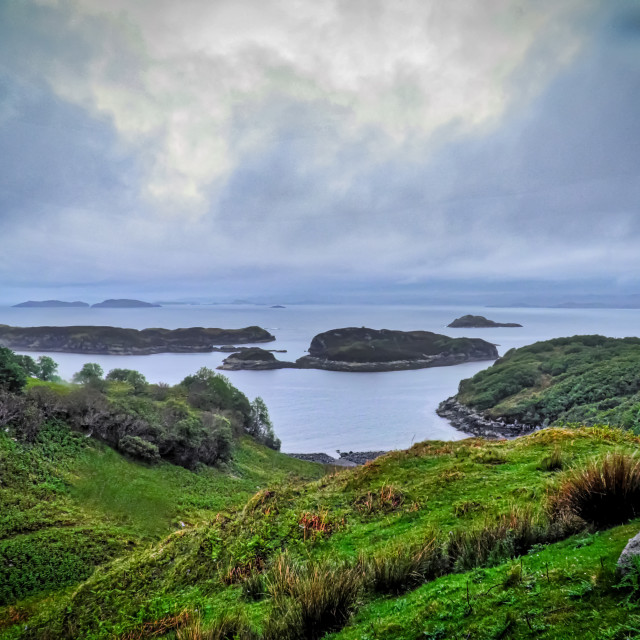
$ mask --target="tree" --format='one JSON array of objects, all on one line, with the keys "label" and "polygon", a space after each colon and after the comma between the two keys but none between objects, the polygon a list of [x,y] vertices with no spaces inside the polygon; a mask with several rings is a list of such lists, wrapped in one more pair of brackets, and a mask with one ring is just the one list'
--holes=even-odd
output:
[{"label": "tree", "polygon": [[5,347],[0,347],[0,388],[13,393],[17,393],[21,391],[26,384],[26,380],[27,376],[16,355],[13,351]]},{"label": "tree", "polygon": [[44,381],[56,381],[60,380],[58,373],[58,365],[50,356],[40,356],[37,361],[38,369],[37,377]]},{"label": "tree", "polygon": [[275,436],[272,423],[266,405],[261,397],[256,397],[251,405],[250,421],[246,431],[260,442],[277,451],[280,449],[281,441]]},{"label": "tree", "polygon": [[22,355],[14,354],[17,361],[23,369],[24,372],[27,377],[36,377],[39,370],[38,366],[36,362],[31,356],[27,355]]},{"label": "tree", "polygon": [[80,371],[74,374],[73,378],[73,382],[79,384],[85,384],[95,382],[102,380],[104,372],[101,366],[96,363],[86,363]]},{"label": "tree", "polygon": [[147,385],[147,381],[144,375],[135,370],[117,368],[109,371],[105,380],[125,382],[129,384],[133,387],[135,393],[141,393],[145,391]]}]

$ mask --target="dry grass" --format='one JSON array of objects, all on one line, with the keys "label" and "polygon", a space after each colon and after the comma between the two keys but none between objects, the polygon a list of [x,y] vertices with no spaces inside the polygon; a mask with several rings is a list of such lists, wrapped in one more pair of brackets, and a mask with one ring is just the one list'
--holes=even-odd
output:
[{"label": "dry grass", "polygon": [[562,483],[558,492],[552,499],[552,512],[556,514],[565,513],[572,514],[597,527],[607,527],[622,523],[640,514],[640,460],[637,456],[624,453],[610,453],[600,459],[591,461],[586,466],[572,470]]}]

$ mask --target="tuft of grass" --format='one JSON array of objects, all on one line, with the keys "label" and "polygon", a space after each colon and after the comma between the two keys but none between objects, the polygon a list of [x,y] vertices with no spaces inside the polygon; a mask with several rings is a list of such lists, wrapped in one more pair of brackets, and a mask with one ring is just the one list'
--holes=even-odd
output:
[{"label": "tuft of grass", "polygon": [[358,566],[351,567],[345,563],[334,563],[327,560],[317,561],[309,561],[304,564],[294,562],[288,555],[282,555],[275,562],[267,579],[267,588],[273,599],[275,610],[265,626],[263,636],[264,640],[317,640],[329,632],[341,629],[349,620],[364,586],[363,572]]},{"label": "tuft of grass", "polygon": [[416,587],[444,573],[445,569],[445,562],[441,547],[434,536],[418,545],[402,545],[368,557],[361,553],[359,563],[363,570],[368,588],[377,593],[398,595]]},{"label": "tuft of grass", "polygon": [[485,565],[490,565],[526,552],[535,544],[548,540],[553,535],[551,523],[545,522],[534,516],[530,510],[521,508],[513,507],[510,512],[499,517],[497,522],[471,528],[452,531],[449,535],[447,550],[450,566],[455,570],[466,570]]},{"label": "tuft of grass", "polygon": [[188,626],[178,629],[176,636],[177,640],[257,640],[258,636],[250,626],[246,616],[241,613],[235,612],[231,612],[223,615],[214,620],[212,624],[205,626],[199,617]]},{"label": "tuft of grass", "polygon": [[565,512],[574,515],[599,528],[603,528],[623,523],[640,514],[640,459],[634,454],[615,452],[606,455],[570,472],[562,483],[558,492],[552,500],[552,511],[559,513]]},{"label": "tuft of grass", "polygon": [[559,447],[555,447],[551,454],[544,457],[537,468],[541,471],[553,472],[560,471],[564,468],[564,461],[562,453]]}]

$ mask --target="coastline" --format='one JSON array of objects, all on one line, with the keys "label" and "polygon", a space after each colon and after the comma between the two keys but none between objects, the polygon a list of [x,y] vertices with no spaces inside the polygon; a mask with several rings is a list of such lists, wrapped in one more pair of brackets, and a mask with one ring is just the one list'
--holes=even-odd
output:
[{"label": "coastline", "polygon": [[325,453],[285,453],[290,457],[302,460],[324,464],[338,466],[351,467],[364,465],[367,462],[375,459],[389,452],[390,451],[375,451],[355,452],[352,451],[348,452],[340,452],[340,458],[334,458]]},{"label": "coastline", "polygon": [[541,427],[524,424],[519,422],[509,423],[502,420],[493,420],[470,408],[456,401],[454,396],[440,402],[436,412],[439,416],[446,419],[455,428],[464,433],[474,437],[480,437],[488,439],[507,438],[509,439],[532,433]]}]

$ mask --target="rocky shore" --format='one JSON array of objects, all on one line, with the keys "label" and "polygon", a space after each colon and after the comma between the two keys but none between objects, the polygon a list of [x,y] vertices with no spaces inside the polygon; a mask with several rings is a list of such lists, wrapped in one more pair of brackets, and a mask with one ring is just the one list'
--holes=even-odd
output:
[{"label": "rocky shore", "polygon": [[464,354],[439,354],[416,359],[406,359],[386,361],[364,362],[351,362],[315,357],[310,355],[299,358],[296,362],[297,368],[306,369],[316,369],[346,372],[380,372],[408,370],[444,366],[451,366],[467,362],[488,360],[488,356],[484,354],[479,356]]},{"label": "rocky shore", "polygon": [[540,428],[539,426],[532,426],[518,422],[508,423],[503,420],[495,420],[487,417],[473,409],[457,402],[455,397],[451,397],[439,404],[436,411],[438,415],[446,419],[456,428],[471,435],[490,439],[501,438],[513,438],[530,433]]},{"label": "rocky shore", "polygon": [[291,457],[302,460],[324,464],[349,467],[362,465],[369,461],[389,452],[386,451],[378,451],[356,452],[351,451],[349,452],[340,452],[340,458],[334,458],[325,453],[292,453],[286,454]]}]

